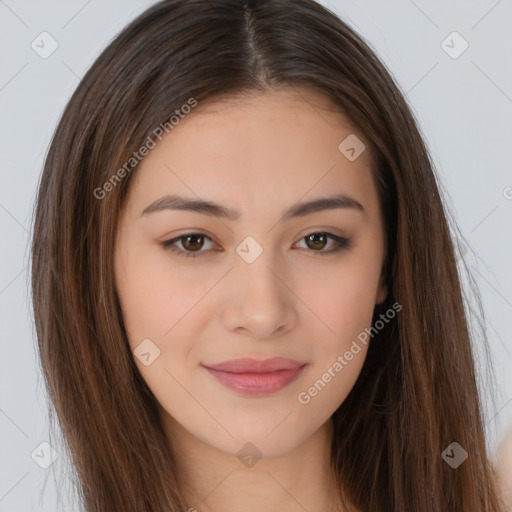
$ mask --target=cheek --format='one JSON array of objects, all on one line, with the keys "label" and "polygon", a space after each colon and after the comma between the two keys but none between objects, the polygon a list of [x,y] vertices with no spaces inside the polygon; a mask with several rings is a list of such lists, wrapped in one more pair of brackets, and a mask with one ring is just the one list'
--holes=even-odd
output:
[{"label": "cheek", "polygon": [[168,255],[155,250],[147,251],[141,245],[136,244],[125,254],[121,265],[117,265],[116,281],[126,332],[134,361],[143,378],[157,399],[163,403],[172,395],[174,404],[180,404],[180,408],[185,411],[191,405],[187,401],[188,397],[178,383],[187,382],[192,368],[189,363],[189,354],[211,316],[202,309],[205,303],[200,301],[212,286],[212,278],[193,271],[181,272],[169,263]]},{"label": "cheek", "polygon": [[311,328],[315,341],[313,347],[312,364],[304,378],[304,383],[296,399],[303,413],[310,418],[327,418],[341,405],[357,381],[366,357],[370,340],[367,331],[371,325],[375,304],[375,292],[378,280],[378,271],[373,267],[365,263],[354,263],[355,259],[350,265],[341,266],[335,272],[331,268],[329,286],[323,290],[309,291],[307,295],[311,309],[317,312],[322,322],[314,320],[321,328],[316,336]]},{"label": "cheek", "polygon": [[148,244],[131,244],[129,251],[116,258],[116,283],[127,334],[131,345],[137,345],[141,339],[153,337],[158,340],[164,341],[172,336],[172,330],[181,320],[207,290],[207,283],[199,278],[191,281],[190,275],[185,276],[169,263],[168,255],[164,251],[156,250]]},{"label": "cheek", "polygon": [[318,336],[327,341],[330,348],[339,348],[370,325],[375,305],[375,297],[378,281],[379,273],[375,265],[371,266],[362,261],[358,262],[356,257],[344,265],[331,266],[328,273],[315,282],[324,284],[311,287],[311,278],[307,287],[305,282],[301,286],[303,293],[304,301],[318,317],[318,324],[324,335]]},{"label": "cheek", "polygon": [[[198,300],[192,292],[184,296],[187,287],[183,288],[182,278],[170,275],[162,266],[148,264],[147,260],[134,257],[125,259],[126,276],[119,271],[116,279],[119,297],[127,336],[134,361],[142,377],[159,402],[179,410],[186,411],[189,406],[186,395],[178,383],[186,381],[189,369],[185,363],[194,338],[193,333],[184,334],[189,326],[187,313]],[[170,397],[174,398],[172,404],[166,403]]]}]

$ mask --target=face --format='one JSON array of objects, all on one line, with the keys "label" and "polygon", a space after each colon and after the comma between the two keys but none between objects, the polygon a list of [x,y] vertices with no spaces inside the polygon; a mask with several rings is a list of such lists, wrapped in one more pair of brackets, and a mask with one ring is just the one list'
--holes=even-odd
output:
[{"label": "face", "polygon": [[[115,251],[115,277],[127,334],[135,363],[159,403],[163,422],[171,440],[183,435],[234,456],[247,443],[251,443],[266,457],[283,455],[304,442],[325,424],[345,399],[360,373],[368,348],[358,336],[371,326],[373,308],[387,296],[381,273],[384,254],[384,234],[377,193],[370,168],[369,146],[363,149],[352,141],[355,127],[324,98],[310,91],[282,91],[197,106],[145,156],[135,172],[122,214]],[[207,201],[216,205],[195,206],[187,210],[186,201]],[[338,202],[313,203],[321,199],[335,198]],[[236,360],[249,357],[249,365]]]}]

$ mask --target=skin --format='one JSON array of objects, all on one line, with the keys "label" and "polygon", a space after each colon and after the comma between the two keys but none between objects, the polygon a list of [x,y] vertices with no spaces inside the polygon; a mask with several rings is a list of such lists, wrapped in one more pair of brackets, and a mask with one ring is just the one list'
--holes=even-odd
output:
[{"label": "skin", "polygon": [[[357,381],[368,347],[361,343],[361,351],[307,404],[299,403],[298,394],[308,390],[371,323],[374,306],[384,300],[388,292],[381,276],[385,247],[382,216],[371,171],[369,146],[352,162],[337,149],[341,141],[357,130],[327,99],[310,90],[283,89],[262,94],[197,105],[143,160],[134,175],[120,223],[115,252],[115,278],[130,346],[133,352],[145,338],[159,348],[161,354],[146,367],[137,356],[134,361],[160,405],[163,425],[184,476],[182,489],[192,510],[239,511],[307,511],[344,510],[335,500],[330,470],[331,417]],[[308,363],[297,379],[283,389],[266,396],[248,396],[227,388],[201,366],[242,357],[265,359],[277,355]],[[194,199],[212,200],[241,213],[235,221],[188,211],[166,210],[140,215],[146,207],[166,194],[178,194]],[[297,203],[336,194],[343,194],[360,202],[365,211],[349,208],[324,210],[289,220],[280,220],[284,211]],[[198,258],[184,258],[162,247],[160,243],[198,230],[211,238],[192,242],[192,250],[199,248]],[[333,239],[307,244],[306,234],[328,232],[351,239],[353,246],[329,253],[337,245]],[[249,235],[264,249],[252,264],[241,258],[235,249]],[[236,454],[249,441],[263,456],[251,468],[242,463]],[[184,253],[190,247],[183,238],[173,246]]]},{"label": "skin", "polygon": [[497,450],[494,454],[492,460],[498,475],[498,481],[500,488],[501,494],[505,504],[505,510],[512,510],[512,427],[510,427],[499,445]]}]

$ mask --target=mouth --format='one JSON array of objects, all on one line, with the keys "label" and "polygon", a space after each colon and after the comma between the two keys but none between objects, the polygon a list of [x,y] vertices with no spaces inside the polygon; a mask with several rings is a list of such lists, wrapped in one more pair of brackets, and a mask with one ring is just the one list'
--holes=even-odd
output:
[{"label": "mouth", "polygon": [[295,380],[300,374],[306,364],[295,360],[283,358],[273,358],[264,360],[260,360],[248,358],[243,358],[212,365],[202,365],[206,370],[222,384],[231,389],[246,395],[267,395],[279,391]]}]

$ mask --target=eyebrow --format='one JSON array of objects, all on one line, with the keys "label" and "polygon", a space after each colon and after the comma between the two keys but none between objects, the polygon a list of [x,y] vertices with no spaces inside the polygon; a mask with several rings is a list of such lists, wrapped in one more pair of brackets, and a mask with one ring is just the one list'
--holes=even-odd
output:
[{"label": "eyebrow", "polygon": [[[240,212],[226,207],[211,201],[188,198],[176,195],[166,195],[155,201],[145,208],[142,212],[141,216],[152,214],[158,212],[169,210],[176,210],[189,211],[202,214],[224,218],[231,221],[237,220],[240,216]],[[315,199],[307,202],[297,203],[286,211],[283,215],[282,220],[288,220],[292,218],[302,217],[318,211],[334,209],[354,209],[363,212],[365,211],[361,203],[345,195],[340,194],[331,197]]]}]

